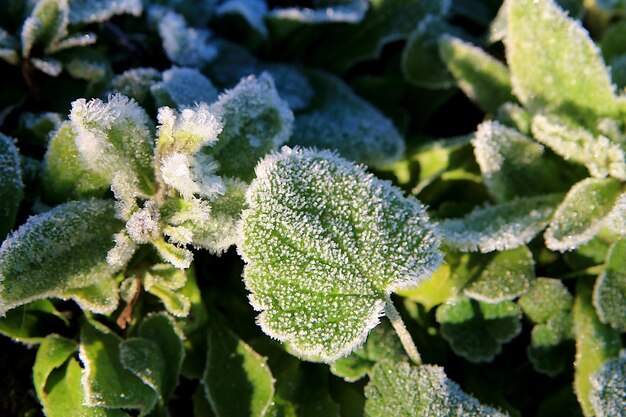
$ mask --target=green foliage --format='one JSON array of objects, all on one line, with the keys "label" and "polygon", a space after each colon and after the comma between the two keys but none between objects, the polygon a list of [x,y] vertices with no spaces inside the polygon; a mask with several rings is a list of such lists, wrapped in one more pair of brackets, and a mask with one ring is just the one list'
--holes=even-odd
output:
[{"label": "green foliage", "polygon": [[591,399],[593,409],[597,417],[614,416],[620,415],[626,407],[624,395],[626,388],[626,365],[624,356],[622,352],[619,358],[608,360],[600,370],[591,377],[592,388]]},{"label": "green foliage", "polygon": [[22,178],[22,171],[20,164],[19,153],[12,140],[0,132],[0,198],[3,202],[0,211],[0,236],[4,237],[12,230],[20,203],[23,197],[24,186]]},{"label": "green foliage", "polygon": [[626,285],[626,250],[626,240],[618,240],[611,248],[606,261],[606,268],[598,278],[594,287],[593,298],[594,305],[601,321],[608,324],[621,332],[626,331],[626,293],[625,289]]}]

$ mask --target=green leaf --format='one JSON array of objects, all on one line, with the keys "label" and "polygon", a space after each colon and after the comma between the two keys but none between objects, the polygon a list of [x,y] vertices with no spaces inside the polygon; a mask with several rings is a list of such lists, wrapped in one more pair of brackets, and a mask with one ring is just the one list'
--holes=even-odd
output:
[{"label": "green leaf", "polygon": [[0,201],[2,201],[2,206],[0,206],[0,238],[4,238],[13,228],[19,207],[23,197],[24,187],[22,176],[22,170],[20,166],[20,155],[12,139],[0,133]]},{"label": "green leaf", "polygon": [[506,102],[497,111],[496,120],[506,126],[513,128],[526,135],[531,135],[531,117],[530,113],[520,106],[511,102]]},{"label": "green leaf", "polygon": [[358,96],[340,79],[327,73],[309,70],[306,73],[316,93],[315,97],[309,109],[296,115],[294,130],[290,144],[336,150],[345,158],[372,166],[379,167],[395,161],[403,154],[405,146],[403,139],[391,121],[372,105]]},{"label": "green leaf", "polygon": [[46,50],[59,41],[68,34],[67,27],[69,23],[69,9],[68,0],[39,0],[35,5],[30,16],[24,21],[21,32],[22,57],[28,58],[34,46],[38,45]]},{"label": "green leaf", "polygon": [[485,253],[497,250],[501,251],[515,248],[528,243],[547,226],[556,206],[561,201],[562,195],[549,195],[525,198],[517,198],[501,204],[490,206],[478,207],[461,219],[447,219],[440,222],[439,227],[447,244],[464,251],[479,251]]},{"label": "green leaf", "polygon": [[619,240],[613,244],[607,257],[605,269],[596,281],[593,294],[593,303],[601,321],[608,324],[615,329],[621,332],[626,332],[626,240]]},{"label": "green leaf", "polygon": [[245,415],[253,417],[265,415],[274,394],[274,381],[270,370],[266,362],[266,358],[262,357],[230,330],[226,326],[217,315],[216,311],[209,313],[206,367],[202,379],[206,395],[216,416],[221,417],[236,417]]},{"label": "green leaf", "polygon": [[553,316],[562,311],[571,309],[573,303],[573,299],[566,286],[559,279],[545,278],[538,278],[532,281],[529,290],[520,298],[518,302],[526,315],[535,323],[545,323]]},{"label": "green leaf", "polygon": [[621,192],[621,185],[618,180],[610,178],[603,179],[593,178],[587,178],[573,186],[555,212],[549,226],[544,234],[546,245],[549,249],[563,251],[575,248],[591,240],[603,227],[607,225],[616,202]]},{"label": "green leaf", "polygon": [[349,353],[365,341],[366,336],[377,323],[389,294],[396,290],[416,285],[428,277],[440,264],[439,241],[424,209],[416,199],[406,199],[398,189],[366,173],[363,167],[355,165],[330,152],[283,148],[282,153],[266,157],[257,167],[257,175],[246,195],[248,207],[243,213],[239,251],[245,261],[244,281],[249,291],[252,305],[260,314],[257,321],[266,333],[277,339],[290,342],[290,347],[298,354],[317,357],[326,362],[331,362]]},{"label": "green leaf", "polygon": [[600,370],[608,360],[617,356],[621,347],[621,343],[619,333],[600,322],[591,301],[592,289],[589,280],[584,278],[578,281],[574,306],[574,328],[576,339],[576,353],[574,381],[575,392],[585,416],[590,417],[594,415],[593,406],[590,397],[593,387],[591,380],[591,376]]},{"label": "green leaf", "polygon": [[115,76],[111,81],[111,93],[118,93],[134,100],[139,103],[142,107],[147,108],[154,105],[152,96],[151,87],[162,80],[162,76],[160,72],[153,68],[132,68],[124,72]]},{"label": "green leaf", "polygon": [[157,283],[146,287],[146,291],[159,298],[168,312],[177,317],[186,317],[189,313],[191,305],[190,304],[190,300],[184,295],[176,291],[161,283]]},{"label": "green leaf", "polygon": [[72,298],[83,310],[99,314],[109,314],[116,310],[119,303],[119,288],[118,283],[115,279],[112,278],[99,281],[89,286],[81,288],[69,289],[58,296],[64,299]]},{"label": "green leaf", "polygon": [[105,22],[115,15],[126,14],[130,14],[137,17],[142,14],[142,4],[141,0],[71,0],[70,21],[73,24],[84,23]]},{"label": "green leaf", "polygon": [[106,254],[112,246],[112,235],[121,228],[120,222],[115,219],[112,202],[96,200],[68,202],[40,215],[32,217],[15,232],[5,240],[0,248],[0,279],[2,286],[0,293],[0,314],[33,300],[57,296],[71,289],[87,287],[102,280],[110,279],[115,269],[106,262]]},{"label": "green leaf", "polygon": [[474,363],[491,362],[501,350],[503,344],[508,342],[517,336],[521,331],[521,311],[517,304],[510,301],[505,301],[495,304],[489,304],[464,298],[449,301],[439,306],[436,312],[436,317],[441,326],[441,334],[450,344],[450,346],[455,353]]},{"label": "green leaf", "polygon": [[102,178],[115,187],[127,188],[144,195],[151,195],[153,191],[153,142],[150,129],[152,124],[144,110],[133,100],[120,95],[113,95],[106,103],[98,99],[87,100],[79,99],[73,102],[70,117],[72,128],[77,134],[75,141],[79,153],[89,169]]},{"label": "green leaf", "polygon": [[248,182],[254,178],[254,167],[262,157],[268,153],[276,150],[287,141],[291,133],[293,125],[293,114],[285,101],[280,98],[277,91],[272,78],[269,74],[264,73],[257,77],[251,76],[243,79],[232,89],[221,95],[218,101],[210,107],[211,112],[221,119],[224,126],[223,130],[219,135],[219,140],[210,152],[220,165],[219,173],[228,177],[239,178]]},{"label": "green leaf", "polygon": [[472,142],[476,159],[480,167],[484,180],[489,192],[497,202],[509,201],[516,197],[530,197],[560,191],[559,174],[561,169],[544,156],[544,147],[526,136],[497,122],[488,121],[480,125]]},{"label": "green leaf", "polygon": [[531,344],[527,349],[528,357],[536,371],[543,373],[550,376],[554,376],[560,373],[573,363],[574,351],[573,346],[570,342],[573,337],[573,324],[571,311],[567,310],[560,310],[549,318],[545,323],[534,326],[531,332]]},{"label": "green leaf", "polygon": [[608,27],[602,36],[600,44],[603,56],[606,62],[610,62],[615,58],[626,53],[626,44],[625,46],[623,40],[626,35],[626,22],[622,21],[617,21]]},{"label": "green leaf", "polygon": [[14,340],[28,344],[35,344],[39,343],[49,334],[56,331],[61,332],[65,330],[68,323],[67,319],[58,312],[49,300],[37,300],[27,304],[16,308],[7,312],[5,316],[0,319],[0,333]]},{"label": "green leaf", "polygon": [[514,249],[498,252],[484,260],[486,263],[481,269],[479,273],[464,289],[465,295],[476,300],[488,303],[498,303],[507,300],[511,300],[525,293],[528,288],[530,283],[535,277],[533,256],[526,246],[522,246]]},{"label": "green leaf", "polygon": [[512,77],[513,91],[532,113],[547,110],[556,113],[561,113],[592,122],[598,116],[614,116],[618,111],[609,73],[603,61],[599,50],[580,23],[567,17],[566,13],[551,0],[536,2],[532,0],[511,0],[506,3],[508,8],[508,33],[505,44],[508,62]]},{"label": "green leaf", "polygon": [[164,400],[162,394],[162,389],[164,368],[168,359],[162,353],[157,342],[139,337],[134,337],[122,341],[119,345],[119,358],[123,368],[131,372],[147,386],[151,388],[158,397],[159,406],[164,406]]},{"label": "green leaf", "polygon": [[120,346],[122,339],[105,326],[97,322],[86,319],[81,322],[81,334],[79,356],[85,368],[82,378],[82,384],[85,390],[85,405],[92,407],[97,406],[108,408],[119,408],[140,409],[146,414],[152,409],[157,401],[157,397],[154,391],[133,373],[125,368],[122,363]]},{"label": "green leaf", "polygon": [[592,407],[596,417],[602,417],[621,416],[626,408],[626,398],[624,394],[626,391],[626,356],[624,351],[622,351],[619,358],[611,359],[604,364],[601,369],[591,376],[591,381],[592,389],[590,396]]},{"label": "green leaf", "polygon": [[622,180],[626,180],[626,163],[624,152],[618,143],[614,143],[604,135],[594,136],[591,132],[555,116],[536,115],[532,121],[532,132],[535,139],[544,144],[566,159],[583,164],[587,167],[592,176],[602,178],[609,175]]},{"label": "green leaf", "polygon": [[0,27],[0,58],[6,62],[12,65],[18,65],[20,60],[20,55],[19,50],[20,48],[19,41],[8,32]]},{"label": "green leaf", "polygon": [[341,358],[332,364],[330,369],[333,374],[341,377],[348,382],[355,382],[368,374],[376,363],[382,360],[392,360],[396,362],[407,362],[408,358],[398,336],[391,325],[387,320],[382,320],[380,325],[375,328],[370,333],[364,345],[358,348],[347,357]]},{"label": "green leaf", "polygon": [[160,108],[158,113],[159,129],[157,145],[157,151],[159,156],[167,156],[178,153],[183,154],[192,154],[198,151],[204,146],[214,146],[223,127],[219,119],[209,108],[206,104],[201,104],[191,108],[185,108],[181,111],[177,111],[168,107],[164,107]]},{"label": "green leaf", "polygon": [[365,416],[373,417],[384,416],[407,417],[452,416],[488,416],[495,417],[508,415],[489,406],[483,405],[473,397],[463,392],[459,386],[445,375],[443,368],[432,365],[412,366],[407,363],[395,363],[387,361],[379,362],[374,368],[370,382],[365,389],[366,402],[365,407]]},{"label": "green leaf", "polygon": [[162,81],[156,82],[150,86],[150,91],[154,98],[157,107],[168,106],[176,108],[189,107],[199,103],[205,103],[209,104],[215,101],[218,97],[218,90],[208,79],[197,70],[192,68],[182,68],[174,67],[163,72],[162,77]]},{"label": "green leaf", "polygon": [[74,341],[55,334],[52,334],[43,339],[41,344],[38,348],[37,355],[33,369],[33,381],[36,393],[40,401],[44,401],[47,394],[46,389],[46,384],[48,379],[54,370],[62,366],[78,348],[78,344]]},{"label": "green leaf", "polygon": [[57,131],[60,127],[62,123],[62,118],[61,114],[53,112],[25,112],[20,115],[18,129],[16,133],[19,138],[29,143],[47,146],[51,138],[51,133]]},{"label": "green leaf", "polygon": [[513,96],[509,71],[506,66],[479,48],[458,38],[450,36],[444,36],[439,41],[439,54],[450,72],[454,77],[460,89],[484,111],[495,114],[500,106],[506,103],[515,101]]}]

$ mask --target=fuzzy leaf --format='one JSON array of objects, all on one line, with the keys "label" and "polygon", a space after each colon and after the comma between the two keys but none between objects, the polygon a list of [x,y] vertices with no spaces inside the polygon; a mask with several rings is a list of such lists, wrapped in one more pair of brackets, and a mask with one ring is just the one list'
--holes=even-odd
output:
[{"label": "fuzzy leaf", "polygon": [[66,299],[70,298],[76,302],[83,310],[98,314],[107,314],[111,313],[117,309],[119,302],[119,290],[118,283],[112,278],[101,280],[87,287],[66,290],[58,296],[61,298]]},{"label": "fuzzy leaf", "polygon": [[67,28],[69,21],[69,9],[68,0],[39,0],[35,5],[30,16],[24,22],[21,33],[22,57],[26,58],[30,56],[31,51],[35,45],[39,45],[43,48],[46,49],[58,42],[67,35]]},{"label": "fuzzy leaf", "polygon": [[510,74],[506,66],[479,48],[458,38],[445,36],[439,40],[439,54],[447,67],[454,77],[460,89],[484,111],[495,114],[500,106],[507,102],[513,102]]},{"label": "fuzzy leaf", "polygon": [[503,344],[508,342],[517,336],[521,331],[521,311],[517,304],[510,301],[506,301],[495,304],[489,304],[465,298],[460,298],[446,303],[439,306],[436,312],[436,317],[441,326],[441,334],[449,342],[452,349],[456,354],[474,363],[489,362],[500,352]]},{"label": "fuzzy leaf", "polygon": [[620,334],[608,326],[601,323],[597,316],[591,301],[592,295],[591,283],[579,280],[576,290],[574,309],[574,328],[576,339],[576,353],[574,381],[574,389],[585,416],[590,417],[594,415],[593,406],[590,397],[593,387],[591,380],[591,376],[602,369],[602,367],[608,360],[617,356],[621,347]]},{"label": "fuzzy leaf", "polygon": [[20,166],[20,158],[19,153],[12,139],[0,133],[0,201],[2,201],[0,208],[0,238],[3,239],[13,228],[21,201],[23,197],[24,185],[22,177],[22,170]]},{"label": "fuzzy leaf", "polygon": [[448,219],[440,222],[439,227],[447,243],[452,246],[465,251],[479,251],[485,253],[497,250],[513,249],[529,242],[547,226],[556,206],[562,198],[559,194],[526,198],[519,198],[493,206],[478,207],[461,219]]},{"label": "fuzzy leaf", "polygon": [[262,73],[259,77],[252,76],[245,78],[239,82],[236,87],[220,95],[219,100],[210,107],[210,111],[222,120],[224,128],[219,136],[219,140],[211,151],[211,155],[220,163],[219,173],[225,176],[239,178],[248,182],[254,178],[254,167],[262,157],[270,152],[278,150],[289,139],[293,125],[293,115],[286,102],[280,98],[274,84],[272,77],[266,73]]},{"label": "fuzzy leaf", "polygon": [[619,358],[608,360],[602,367],[602,368],[591,376],[591,381],[592,389],[590,394],[592,407],[596,417],[602,417],[621,416],[626,408],[626,353],[622,351]]},{"label": "fuzzy leaf", "polygon": [[507,300],[511,300],[525,293],[535,276],[534,269],[534,264],[532,253],[524,246],[515,249],[498,252],[487,259],[487,263],[481,270],[478,276],[467,285],[464,290],[464,294],[471,298],[488,303],[498,303]]},{"label": "fuzzy leaf", "polygon": [[106,253],[112,246],[112,235],[121,228],[121,224],[115,219],[112,201],[89,200],[66,203],[39,215],[32,217],[15,232],[3,242],[0,252],[0,280],[2,287],[0,294],[0,314],[33,300],[57,296],[71,289],[86,287],[102,280],[109,279],[115,270],[106,263]]},{"label": "fuzzy leaf", "polygon": [[615,329],[621,332],[626,332],[626,240],[620,240],[613,244],[607,257],[605,269],[596,281],[593,296],[593,302],[599,317],[602,322],[607,323]]},{"label": "fuzzy leaf", "polygon": [[126,14],[130,14],[137,17],[141,15],[143,10],[141,0],[70,0],[71,5],[70,12],[70,20],[71,24],[84,23],[105,22],[115,15]]},{"label": "fuzzy leaf", "polygon": [[202,378],[205,394],[214,412],[217,417],[236,417],[244,415],[248,415],[252,417],[265,415],[274,394],[274,381],[265,358],[261,356],[229,329],[225,325],[214,311],[209,315],[206,367]]},{"label": "fuzzy leaf", "polygon": [[14,340],[30,345],[40,343],[47,335],[56,331],[61,332],[65,330],[68,323],[67,319],[58,312],[49,300],[37,300],[9,311],[4,317],[0,318],[0,333]]},{"label": "fuzzy leaf", "polygon": [[387,361],[379,362],[374,368],[370,382],[365,389],[366,402],[365,407],[365,416],[371,417],[388,416],[402,417],[457,416],[466,416],[503,417],[507,415],[489,406],[483,405],[473,397],[463,392],[459,386],[445,375],[443,368],[432,365],[412,366],[407,363],[395,363]]},{"label": "fuzzy leaf", "polygon": [[566,251],[581,245],[589,241],[606,225],[617,200],[621,192],[621,185],[618,180],[610,178],[603,179],[593,178],[587,178],[573,186],[555,212],[549,226],[544,235],[547,247],[552,250]]},{"label": "fuzzy leaf", "polygon": [[358,96],[339,79],[329,74],[318,71],[305,72],[317,94],[309,110],[299,113],[296,117],[293,136],[290,141],[291,144],[335,150],[348,159],[378,167],[392,162],[398,159],[404,151],[404,143],[403,139],[391,121],[372,105]]},{"label": "fuzzy leaf", "polygon": [[528,356],[535,370],[553,377],[572,365],[574,353],[573,344],[568,342],[573,338],[573,324],[571,311],[567,310],[561,310],[550,317],[545,323],[534,326],[531,332],[531,343],[527,350]]},{"label": "fuzzy leaf", "polygon": [[86,100],[80,99],[73,102],[70,117],[72,128],[77,134],[75,141],[79,153],[91,171],[104,178],[111,184],[116,177],[138,192],[150,195],[153,191],[153,177],[152,160],[154,152],[150,129],[152,125],[147,114],[136,102],[121,95],[110,96],[106,103],[98,99]]},{"label": "fuzzy leaf", "polygon": [[81,324],[81,337],[79,354],[81,361],[86,367],[82,377],[82,384],[85,390],[85,404],[90,407],[99,406],[107,408],[121,408],[140,409],[147,414],[154,406],[157,400],[155,392],[130,371],[122,366],[120,346],[122,339],[105,326],[97,322],[85,319]]},{"label": "fuzzy leaf", "polygon": [[102,197],[111,186],[106,178],[91,170],[87,164],[82,158],[75,143],[76,136],[69,122],[64,122],[53,136],[48,146],[44,159],[42,175],[42,188],[44,195],[49,201],[58,202],[89,197]]},{"label": "fuzzy leaf", "polygon": [[258,321],[264,331],[277,339],[290,342],[291,348],[299,354],[319,357],[323,361],[330,362],[349,353],[364,342],[369,331],[376,326],[389,293],[399,289],[417,285],[431,274],[442,261],[438,249],[439,241],[424,209],[417,200],[405,198],[399,190],[365,172],[362,167],[352,164],[331,152],[283,148],[281,153],[268,156],[257,166],[255,179],[246,193],[247,208],[242,215],[242,233],[239,250],[246,263],[244,277],[252,305],[260,313]]},{"label": "fuzzy leaf", "polygon": [[218,91],[209,79],[208,79],[197,70],[192,68],[182,68],[174,67],[163,72],[162,77],[162,81],[151,85],[150,90],[155,99],[156,107],[169,106],[176,108],[189,107],[201,103],[205,103],[209,104],[215,101],[218,96]]},{"label": "fuzzy leaf", "polygon": [[159,155],[166,156],[176,153],[185,154],[191,154],[196,152],[204,146],[213,146],[218,139],[218,135],[222,132],[223,127],[219,119],[210,109],[206,104],[201,104],[192,108],[186,108],[179,112],[168,107],[164,107],[160,108],[158,113],[159,129],[157,148]]},{"label": "fuzzy leaf", "polygon": [[275,8],[268,13],[268,17],[279,20],[294,21],[309,24],[338,23],[350,23],[352,24],[360,22],[363,18],[368,8],[368,1],[362,0],[335,1],[322,2],[316,7],[293,7]]},{"label": "fuzzy leaf", "polygon": [[532,121],[532,130],[534,138],[547,146],[566,159],[583,164],[587,167],[592,176],[602,178],[609,175],[622,180],[626,180],[626,163],[624,152],[618,143],[613,143],[608,137],[601,135],[596,137],[590,132],[555,116],[536,115]]},{"label": "fuzzy leaf", "polygon": [[560,280],[549,278],[538,278],[531,283],[528,292],[521,297],[518,302],[527,316],[535,323],[545,323],[553,316],[562,311],[571,309],[573,303],[573,299],[567,288]]},{"label": "fuzzy leaf", "polygon": [[544,157],[544,147],[526,136],[497,122],[490,122],[480,124],[472,142],[476,159],[479,165],[489,192],[497,202],[501,202],[510,200],[516,197],[527,197],[545,194],[557,191],[561,191],[558,176],[560,168],[551,163],[552,161]]},{"label": "fuzzy leaf", "polygon": [[592,121],[597,116],[614,116],[617,111],[615,96],[609,73],[601,57],[600,52],[580,23],[569,18],[565,12],[551,0],[536,2],[532,0],[507,0],[508,16],[508,24],[506,42],[507,61],[511,70],[513,89],[516,96],[533,112],[548,110],[557,114],[561,112]]}]

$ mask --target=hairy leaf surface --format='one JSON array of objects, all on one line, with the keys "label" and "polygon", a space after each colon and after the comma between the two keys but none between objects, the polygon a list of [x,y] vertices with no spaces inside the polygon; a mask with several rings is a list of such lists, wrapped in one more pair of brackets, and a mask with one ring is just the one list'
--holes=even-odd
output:
[{"label": "hairy leaf surface", "polygon": [[20,160],[19,153],[12,139],[0,133],[0,200],[2,203],[0,207],[0,238],[4,238],[13,228],[19,206],[23,197],[24,186],[20,164]]}]

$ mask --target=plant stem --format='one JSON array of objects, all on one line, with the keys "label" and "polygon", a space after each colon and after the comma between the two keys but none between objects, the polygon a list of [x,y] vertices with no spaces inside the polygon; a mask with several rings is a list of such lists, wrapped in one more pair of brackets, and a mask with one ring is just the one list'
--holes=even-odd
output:
[{"label": "plant stem", "polygon": [[421,357],[414,342],[405,325],[399,313],[395,307],[389,295],[387,296],[385,304],[385,313],[399,337],[402,344],[408,356],[416,365],[420,365],[422,362]]}]

